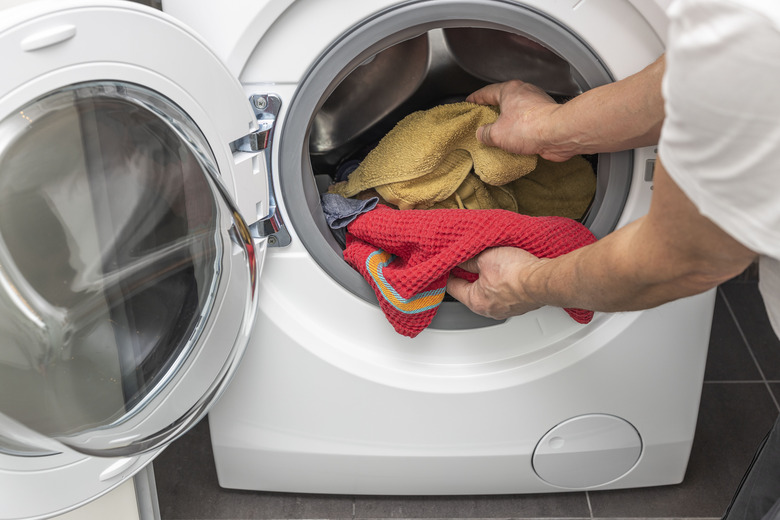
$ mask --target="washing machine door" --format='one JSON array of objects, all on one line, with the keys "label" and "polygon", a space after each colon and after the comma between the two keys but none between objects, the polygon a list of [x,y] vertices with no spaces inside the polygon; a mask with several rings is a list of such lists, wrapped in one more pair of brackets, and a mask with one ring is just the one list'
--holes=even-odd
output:
[{"label": "washing machine door", "polygon": [[203,416],[229,380],[247,341],[255,312],[255,296],[265,242],[252,238],[249,228],[268,204],[264,152],[241,151],[260,126],[241,85],[195,35],[162,13],[128,2],[104,3],[58,0],[23,4],[0,13],[0,151],[0,518],[42,517],[68,510],[104,493],[136,473],[164,447]]}]

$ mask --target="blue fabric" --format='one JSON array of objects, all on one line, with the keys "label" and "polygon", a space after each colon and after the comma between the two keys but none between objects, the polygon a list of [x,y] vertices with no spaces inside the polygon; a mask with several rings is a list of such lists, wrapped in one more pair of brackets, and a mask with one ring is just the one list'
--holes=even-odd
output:
[{"label": "blue fabric", "polygon": [[338,166],[334,179],[335,182],[339,182],[346,181],[351,173],[361,164],[361,160],[356,159],[352,159]]},{"label": "blue fabric", "polygon": [[337,194],[326,193],[321,196],[322,208],[328,225],[333,229],[340,229],[345,227],[361,214],[371,210],[377,205],[379,199],[376,196],[366,200],[349,199]]}]

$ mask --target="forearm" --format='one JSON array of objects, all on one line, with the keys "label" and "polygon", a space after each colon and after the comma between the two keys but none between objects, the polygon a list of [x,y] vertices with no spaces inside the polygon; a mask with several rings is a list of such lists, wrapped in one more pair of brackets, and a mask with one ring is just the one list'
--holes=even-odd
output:
[{"label": "forearm", "polygon": [[668,175],[660,159],[656,163],[653,201],[648,214],[591,245],[555,259],[541,260],[530,269],[521,271],[516,282],[518,291],[538,305],[574,306],[601,311],[624,311],[648,308],[679,298],[703,292],[740,273],[755,259],[756,255],[701,214]]},{"label": "forearm", "polygon": [[556,259],[542,260],[519,281],[519,289],[525,293],[527,298],[540,306],[547,305],[566,307],[576,307],[607,312],[636,310],[650,308],[679,298],[697,294],[717,285],[727,277],[710,271],[705,261],[688,257],[680,252],[663,254],[648,247],[643,247],[643,227],[646,223],[641,219],[613,233],[596,243]]},{"label": "forearm", "polygon": [[548,117],[539,117],[539,131],[548,147],[541,155],[567,156],[582,154],[619,151],[657,143],[664,117],[663,101],[661,87],[664,70],[664,58],[662,55],[658,60],[641,71],[620,81],[592,89],[555,108]]},{"label": "forearm", "polygon": [[[489,249],[460,267],[481,275],[474,284],[453,278],[448,285],[449,293],[479,314],[496,318],[518,315],[543,306],[577,307],[601,311],[624,311],[648,308],[682,297],[700,293],[740,273],[755,259],[756,255],[701,214],[669,176],[659,157],[655,164],[653,195],[648,214],[591,245],[554,259],[539,259],[522,250],[503,248]],[[622,81],[587,92],[563,105],[558,105],[542,92],[526,83],[512,82],[488,86],[472,95],[472,102],[501,104],[503,114],[495,124],[482,126],[477,134],[481,141],[517,153],[539,153],[551,160],[566,160],[574,154],[611,151],[656,143],[664,117],[661,90],[664,63],[662,58],[643,71]]]}]

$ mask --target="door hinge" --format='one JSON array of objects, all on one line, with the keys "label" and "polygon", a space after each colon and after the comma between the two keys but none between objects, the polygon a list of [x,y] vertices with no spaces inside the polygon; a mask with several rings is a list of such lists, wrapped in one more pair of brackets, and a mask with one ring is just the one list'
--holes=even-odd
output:
[{"label": "door hinge", "polygon": [[267,238],[268,247],[282,247],[290,244],[291,238],[281,217],[276,200],[271,164],[272,158],[273,135],[278,114],[281,107],[281,99],[275,94],[259,94],[250,96],[250,102],[257,118],[258,129],[241,139],[237,144],[238,150],[245,152],[264,152],[268,189],[268,213],[257,221],[248,226],[254,238]]},{"label": "door hinge", "polygon": [[257,118],[258,129],[244,137],[237,143],[238,150],[246,152],[257,152],[265,150],[270,147],[272,136],[279,110],[281,107],[281,100],[277,95],[271,94],[251,95],[250,102]]}]

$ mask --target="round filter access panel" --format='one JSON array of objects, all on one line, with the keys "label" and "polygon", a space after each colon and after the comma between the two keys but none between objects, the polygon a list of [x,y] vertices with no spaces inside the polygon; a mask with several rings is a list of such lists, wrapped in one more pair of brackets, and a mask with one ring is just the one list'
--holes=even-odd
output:
[{"label": "round filter access panel", "polygon": [[638,460],[642,449],[641,437],[635,428],[628,422],[618,417],[604,414],[589,414],[568,419],[553,428],[538,442],[533,455],[533,468],[537,475],[546,482],[559,487],[577,489],[599,486],[610,482],[624,475],[632,469]]}]

